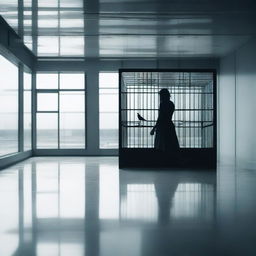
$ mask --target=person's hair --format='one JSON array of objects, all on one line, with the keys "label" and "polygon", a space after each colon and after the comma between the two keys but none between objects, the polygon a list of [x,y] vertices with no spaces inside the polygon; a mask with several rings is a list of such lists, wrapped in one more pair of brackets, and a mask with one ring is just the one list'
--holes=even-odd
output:
[{"label": "person's hair", "polygon": [[165,89],[161,89],[159,93],[160,95],[160,101],[162,102],[166,102],[170,100],[170,94],[168,90],[169,89],[167,89],[163,88]]}]

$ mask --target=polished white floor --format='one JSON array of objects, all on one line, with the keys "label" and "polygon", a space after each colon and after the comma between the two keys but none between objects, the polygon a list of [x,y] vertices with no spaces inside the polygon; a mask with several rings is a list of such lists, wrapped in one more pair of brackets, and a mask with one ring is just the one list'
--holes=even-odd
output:
[{"label": "polished white floor", "polygon": [[237,256],[256,255],[256,170],[236,169],[230,166],[219,166],[217,171],[173,170],[145,170],[134,169],[118,170],[118,158],[112,157],[45,157],[43,158],[32,158],[0,172],[0,256],[19,255],[30,256],[72,256],[137,256],[141,255],[150,256],[174,255],[187,256]]}]

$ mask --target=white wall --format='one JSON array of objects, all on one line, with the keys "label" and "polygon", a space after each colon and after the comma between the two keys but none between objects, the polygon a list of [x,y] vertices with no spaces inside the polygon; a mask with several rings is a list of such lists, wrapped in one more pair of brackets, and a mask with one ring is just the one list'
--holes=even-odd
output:
[{"label": "white wall", "polygon": [[248,168],[255,166],[256,162],[256,39],[254,38],[234,53],[222,59],[220,63],[219,96],[219,149],[219,160],[223,162],[228,161],[235,157],[237,165],[238,165]]},{"label": "white wall", "polygon": [[220,162],[225,163],[232,163],[235,159],[235,107],[236,109],[235,100],[236,89],[235,86],[235,55],[233,54],[222,59],[220,65],[218,93],[218,129],[218,157]]}]

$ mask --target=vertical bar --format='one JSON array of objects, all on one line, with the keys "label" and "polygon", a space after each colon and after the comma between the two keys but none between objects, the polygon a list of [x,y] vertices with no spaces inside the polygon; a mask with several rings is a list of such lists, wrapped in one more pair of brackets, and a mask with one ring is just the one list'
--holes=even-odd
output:
[{"label": "vertical bar", "polygon": [[37,56],[37,51],[38,51],[37,47],[38,43],[37,44],[38,38],[37,40],[38,30],[38,0],[33,0],[32,3],[32,41],[32,49],[35,55]]},{"label": "vertical bar", "polygon": [[[145,83],[145,76],[146,72],[143,72],[142,88],[141,98],[142,100],[142,115],[144,118],[144,91],[145,87],[144,89],[145,85],[144,87]],[[141,147],[144,147],[144,120],[142,123],[142,136]]]},{"label": "vertical bar", "polygon": [[[150,128],[149,128],[151,132],[152,127],[153,129],[152,125],[154,125],[152,121],[153,121],[153,110],[154,112],[153,108],[154,110],[153,101],[153,96],[152,81],[153,83],[152,78],[152,72],[150,72],[150,86],[149,84],[150,88],[149,86],[150,97],[149,99],[150,103],[149,112],[150,110],[149,114],[150,122]],[[150,136],[150,146],[152,149],[153,145],[153,136]]]},{"label": "vertical bar", "polygon": [[[149,82],[148,78],[149,74],[147,71],[146,75],[147,73],[146,79],[147,83],[146,81],[146,95],[145,93],[146,99],[145,98],[146,102],[146,111],[145,109],[146,115],[146,120],[148,120],[148,95],[149,97],[148,90],[148,86]],[[148,145],[149,139],[148,130],[147,125],[148,127],[148,123],[147,121],[145,129],[146,131],[146,146],[148,149]]]},{"label": "vertical bar", "polygon": [[[136,76],[137,76],[135,72],[133,72],[133,78],[131,84],[130,92],[131,102],[131,106],[130,104],[131,113],[130,111],[131,117],[129,118],[134,117],[134,110],[133,110],[136,105],[137,98],[135,92],[135,82]],[[131,141],[131,147],[136,147],[136,129],[135,124],[136,126],[135,118],[133,124],[135,125],[132,127],[130,132],[132,140]]]},{"label": "vertical bar", "polygon": [[[130,89],[127,84],[127,90],[129,89],[129,98],[130,102],[129,109],[130,109],[129,114],[129,121],[131,121],[131,114],[133,115],[133,113],[131,112],[134,105],[134,101],[136,100],[135,97],[133,97],[133,93],[134,89],[131,89],[134,87],[135,73],[132,73],[131,86],[131,87]],[[130,126],[129,131],[130,135],[129,137],[133,140],[130,140],[129,145],[130,143],[130,147],[135,147],[131,145],[132,141],[135,141],[135,127]],[[137,123],[133,122],[134,125]],[[133,98],[133,102],[132,103],[132,98]],[[131,125],[133,124],[130,122]]]},{"label": "vertical bar", "polygon": [[[208,109],[209,103],[209,96],[207,93],[206,101],[206,105],[205,109],[207,118],[206,119],[208,122],[210,119],[210,117]],[[209,138],[209,131],[207,126],[206,131],[207,132],[206,143],[207,143],[206,146],[208,146]],[[208,89],[206,86],[206,90],[208,93]]]},{"label": "vertical bar", "polygon": [[[179,145],[181,146],[181,126],[183,125],[180,114],[180,111],[175,111],[176,113],[177,118],[178,136]],[[177,86],[176,88],[177,92],[177,100],[176,109],[179,109],[180,107],[181,101],[180,84],[180,74],[179,72]]]},{"label": "vertical bar", "polygon": [[201,116],[200,129],[201,143],[201,147],[204,147],[204,133],[202,128],[204,127],[201,125],[203,125],[204,117],[204,111],[203,111],[205,103],[205,99],[206,93],[205,95],[204,87],[201,94]]},{"label": "vertical bar", "polygon": [[61,48],[60,33],[60,0],[58,0],[58,56],[60,56]]},{"label": "vertical bar", "polygon": [[57,118],[58,122],[58,132],[57,130],[58,134],[58,149],[60,149],[60,72],[58,72],[58,120]]},{"label": "vertical bar", "polygon": [[[178,74],[178,85],[177,89],[178,95],[178,103],[176,107],[176,108],[180,108],[181,99],[180,86],[180,71]],[[181,122],[178,122],[178,136],[180,147],[181,145],[181,129],[180,125],[181,126],[180,124]],[[178,115],[177,114],[178,121],[182,120],[181,119],[179,110],[177,113]]]},{"label": "vertical bar", "polygon": [[[139,106],[138,104],[138,109],[141,109],[141,93],[140,95],[141,89],[141,80],[143,76],[143,72],[141,72],[140,81],[138,84],[139,84],[138,93],[139,91],[138,97],[139,95],[139,102],[138,100]],[[140,126],[138,129],[138,147],[140,147],[140,141],[141,137],[140,130]]]},{"label": "vertical bar", "polygon": [[[135,121],[136,119],[134,117],[135,111],[134,109],[136,105],[136,100],[135,87],[134,89],[135,83],[135,73],[133,73],[134,75],[134,79],[132,80],[132,84],[130,90],[130,96],[131,104],[129,110],[130,116],[131,130],[130,128],[131,140],[130,138],[131,147],[135,147],[136,137],[136,126],[135,128],[136,123]],[[133,123],[132,121],[133,119]]]},{"label": "vertical bar", "polygon": [[217,116],[216,105],[217,101],[216,97],[217,93],[216,80],[216,72],[215,70],[212,74],[213,78],[213,88],[212,92],[213,90],[213,96],[212,94],[213,100],[213,145],[215,152],[216,155],[217,144],[216,146],[217,142],[217,128],[216,130],[217,124]]},{"label": "vertical bar", "polygon": [[18,3],[18,34],[23,41],[24,27],[24,2],[23,0],[19,0]]},{"label": "vertical bar", "polygon": [[187,92],[186,90],[187,96],[188,109],[189,111],[188,110],[189,118],[189,123],[188,136],[188,140],[189,148],[191,148],[191,142],[192,144],[191,137],[191,116],[192,110],[191,112],[192,108],[191,100],[190,81],[190,73],[191,72],[187,73]]},{"label": "vertical bar", "polygon": [[36,79],[37,75],[34,71],[32,74],[32,110],[31,108],[32,116],[32,147],[33,153],[36,149],[37,145],[37,129],[36,120],[37,102],[36,84]]},{"label": "vertical bar", "polygon": [[[192,115],[193,123],[192,130],[193,146],[195,148],[197,148],[197,143],[196,132],[197,122],[194,121],[196,121],[196,117],[199,113],[199,111],[195,112],[196,111],[193,111]],[[196,99],[197,87],[198,89],[197,85],[193,84],[192,79],[191,77],[191,84],[192,96],[191,94],[192,98],[192,102],[193,106],[194,109],[198,109],[196,105],[198,105],[195,103],[197,103]]]},{"label": "vertical bar", "polygon": [[88,148],[87,147],[87,135],[86,137],[87,131],[87,122],[86,109],[87,111],[86,106],[86,99],[87,89],[86,76],[85,72],[83,72],[84,78],[84,88],[83,86],[84,90],[84,149]]},{"label": "vertical bar", "polygon": [[[185,104],[186,98],[184,97],[186,97],[184,89],[185,88],[184,85],[185,87],[184,82],[185,84],[184,76],[184,72],[182,72],[182,76],[183,80],[182,78],[183,86],[182,84],[183,98],[183,103],[182,107],[183,111],[183,120],[187,121],[186,120],[186,111],[184,110],[185,108]],[[187,147],[186,142],[186,124],[185,127],[183,129],[184,147]]]},{"label": "vertical bar", "polygon": [[18,108],[18,150],[19,152],[23,152],[24,150],[24,115],[23,116],[24,110],[24,88],[23,69],[23,65],[19,63],[18,68]]},{"label": "vertical bar", "polygon": [[[201,86],[200,89],[199,89],[197,89],[195,96],[196,94],[196,106],[199,110],[201,108],[199,100],[199,90],[202,90],[201,89]],[[199,148],[200,142],[199,144],[200,140],[199,142],[198,129],[200,128],[197,128],[196,128],[195,133],[195,135],[197,139],[196,142],[197,140],[197,148]],[[198,120],[197,121],[199,121],[198,119],[199,115],[200,117],[201,109],[200,112],[198,112],[197,118],[194,118]],[[197,127],[198,127],[198,124],[200,123],[197,122]]]},{"label": "vertical bar", "polygon": [[87,109],[86,113],[87,119],[91,122],[87,122],[87,152],[90,154],[95,154],[100,151],[99,150],[99,84],[99,74],[98,67],[95,62],[94,65],[90,65],[86,71],[87,73],[87,84],[88,82],[87,91],[87,96],[86,105]]},{"label": "vertical bar", "polygon": [[[121,77],[122,73],[119,69],[119,77],[118,75],[119,81],[119,115],[118,113],[119,117],[119,150],[123,147],[122,143],[123,137],[122,138],[123,133],[122,128],[123,130],[122,123],[122,102],[123,104],[121,95],[122,93],[122,82]],[[120,167],[120,163],[119,161],[119,165]]]}]

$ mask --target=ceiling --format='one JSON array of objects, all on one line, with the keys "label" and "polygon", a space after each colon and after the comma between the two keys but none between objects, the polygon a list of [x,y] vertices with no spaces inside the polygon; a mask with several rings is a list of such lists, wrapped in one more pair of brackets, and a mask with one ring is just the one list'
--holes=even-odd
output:
[{"label": "ceiling", "polygon": [[[224,0],[220,1],[206,0],[36,0],[24,0],[24,6],[18,6],[18,0],[0,0],[0,13],[13,28],[23,36],[25,44],[39,57],[76,57],[139,58],[199,57],[219,57],[227,54],[246,42],[250,37],[256,34],[256,1],[246,0]],[[18,27],[18,18],[23,21]]]}]

